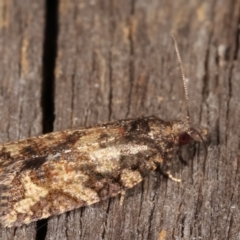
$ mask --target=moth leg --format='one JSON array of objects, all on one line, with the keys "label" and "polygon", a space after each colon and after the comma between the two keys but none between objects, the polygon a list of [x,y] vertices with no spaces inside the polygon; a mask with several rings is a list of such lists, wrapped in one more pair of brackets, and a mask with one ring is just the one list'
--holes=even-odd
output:
[{"label": "moth leg", "polygon": [[120,206],[124,205],[123,204],[124,199],[125,197],[126,191],[124,190],[122,190],[120,194]]},{"label": "moth leg", "polygon": [[174,177],[170,172],[171,171],[166,171],[166,173],[169,179],[170,179],[177,182],[181,182],[181,179],[177,178]]},{"label": "moth leg", "polygon": [[170,170],[170,166],[169,164],[165,164],[164,166],[164,164],[160,167],[160,171],[170,179],[176,182],[181,182],[181,179],[177,178],[173,176]]},{"label": "moth leg", "polygon": [[185,165],[187,165],[187,160],[186,162],[182,155],[182,151],[180,148],[177,152],[178,157],[180,162]]}]

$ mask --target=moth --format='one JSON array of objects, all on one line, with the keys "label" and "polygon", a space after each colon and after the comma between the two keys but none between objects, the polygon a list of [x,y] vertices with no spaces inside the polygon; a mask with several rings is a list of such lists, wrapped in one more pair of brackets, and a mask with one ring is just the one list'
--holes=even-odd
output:
[{"label": "moth", "polygon": [[[0,145],[0,224],[6,227],[18,226],[35,221],[98,202],[123,193],[140,182],[153,171],[159,171],[166,175],[172,180],[179,181],[171,172],[171,167],[174,162],[180,147],[187,144],[192,140],[201,141],[205,144],[206,129],[200,128],[200,130],[191,127],[188,103],[188,95],[184,73],[176,41],[173,36],[176,53],[181,69],[187,109],[187,115],[185,121],[165,121],[155,116],[146,117],[116,121],[92,127],[50,133],[45,135],[7,143]],[[205,159],[207,156],[207,151],[205,151]]]}]

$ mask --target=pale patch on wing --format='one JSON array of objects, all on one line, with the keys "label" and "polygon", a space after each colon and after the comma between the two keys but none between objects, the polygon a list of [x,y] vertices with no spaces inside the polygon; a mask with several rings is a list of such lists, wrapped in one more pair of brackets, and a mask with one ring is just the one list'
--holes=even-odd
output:
[{"label": "pale patch on wing", "polygon": [[121,181],[124,187],[125,186],[127,188],[131,188],[142,181],[142,177],[139,171],[135,171],[128,169],[124,169],[121,174]]},{"label": "pale patch on wing", "polygon": [[110,172],[117,170],[120,166],[120,162],[121,156],[126,155],[131,155],[135,154],[148,150],[148,146],[142,145],[131,145],[131,147],[130,148],[128,144],[122,144],[118,146],[112,146],[105,148],[100,148],[88,153],[89,155],[90,160],[94,162],[96,165],[96,171],[101,173]]},{"label": "pale patch on wing", "polygon": [[25,175],[22,179],[22,183],[24,187],[25,191],[25,199],[21,200],[14,205],[14,210],[19,213],[28,213],[29,210],[30,212],[30,207],[37,203],[40,199],[44,197],[48,194],[48,190],[33,183],[29,175]]},{"label": "pale patch on wing", "polygon": [[54,160],[62,155],[60,154],[62,153],[55,153],[57,154],[52,155],[54,154],[50,154],[45,158],[49,161]]},{"label": "pale patch on wing", "polygon": [[100,200],[98,196],[97,192],[96,192],[90,188],[85,187],[81,181],[75,181],[67,186],[67,188],[63,189],[63,192],[68,193],[76,198],[80,199],[84,201],[89,205],[96,202],[99,202]]},{"label": "pale patch on wing", "polygon": [[24,175],[22,178],[22,183],[24,187],[25,191],[25,198],[21,200],[14,204],[13,208],[8,214],[6,218],[6,216],[3,218],[5,222],[5,226],[10,226],[17,220],[17,216],[19,213],[26,214],[30,217],[34,213],[31,211],[31,207],[41,200],[40,199],[45,197],[48,193],[48,190],[33,183],[29,175]]},{"label": "pale patch on wing", "polygon": [[88,181],[89,177],[88,175],[83,172],[78,171],[78,170],[73,162],[70,162],[66,164],[66,161],[62,160],[63,161],[56,162],[49,167],[52,169],[52,178],[51,185],[48,186],[50,191],[54,189],[58,190],[62,190],[62,191],[71,195],[78,199],[80,199],[84,201],[88,204],[94,203],[99,201],[99,198],[96,192],[90,188],[85,187],[84,184]]}]

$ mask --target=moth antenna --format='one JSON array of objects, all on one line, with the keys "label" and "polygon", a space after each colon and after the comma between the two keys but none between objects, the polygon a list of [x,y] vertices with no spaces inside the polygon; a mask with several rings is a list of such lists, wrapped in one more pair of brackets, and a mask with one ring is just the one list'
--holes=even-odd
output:
[{"label": "moth antenna", "polygon": [[[174,42],[175,49],[177,56],[181,71],[182,78],[184,89],[185,94],[186,108],[186,113],[187,113],[186,117],[186,121],[189,127],[190,125],[190,117],[189,104],[189,100],[187,88],[185,75],[184,72],[181,57],[178,48],[177,42],[174,35],[172,33],[172,37]],[[200,133],[195,129],[194,130],[198,135],[204,144],[205,155],[204,157],[205,161],[206,161],[208,154],[208,150],[207,145],[204,139]]]},{"label": "moth antenna", "polygon": [[188,125],[190,126],[190,117],[189,104],[189,100],[187,88],[185,75],[184,72],[182,63],[180,54],[178,48],[177,42],[173,34],[172,33],[172,37],[174,42],[175,49],[177,56],[181,71],[182,78],[185,95],[186,109],[186,120]]}]

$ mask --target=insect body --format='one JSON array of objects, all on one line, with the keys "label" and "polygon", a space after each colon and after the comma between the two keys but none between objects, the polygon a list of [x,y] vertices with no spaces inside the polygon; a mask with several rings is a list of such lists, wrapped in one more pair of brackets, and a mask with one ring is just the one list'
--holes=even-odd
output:
[{"label": "insect body", "polygon": [[187,144],[191,139],[202,142],[204,133],[191,128],[188,115],[187,120],[168,122],[153,116],[112,122],[94,127],[51,133],[36,137],[0,145],[0,221],[3,226],[11,227],[29,223],[44,218],[98,202],[117,195],[141,182],[143,178],[153,171],[160,171],[174,180],[179,181],[171,173],[171,167],[180,146]]}]

